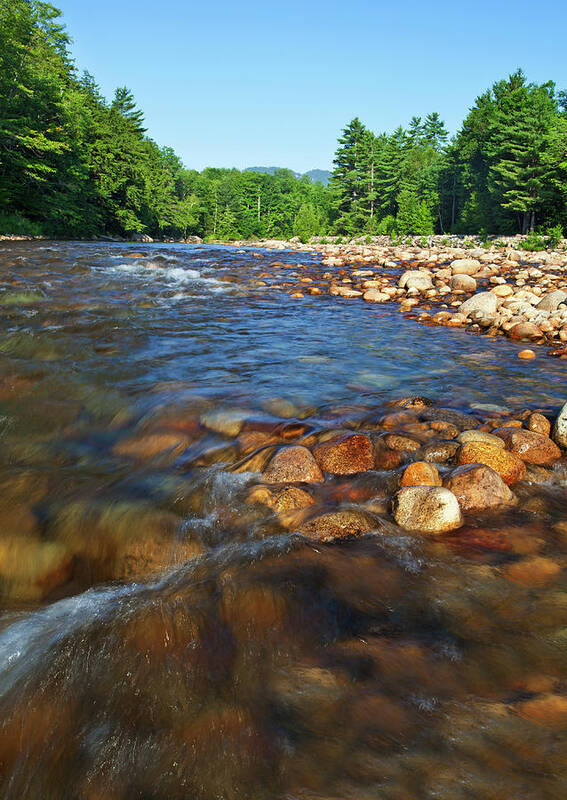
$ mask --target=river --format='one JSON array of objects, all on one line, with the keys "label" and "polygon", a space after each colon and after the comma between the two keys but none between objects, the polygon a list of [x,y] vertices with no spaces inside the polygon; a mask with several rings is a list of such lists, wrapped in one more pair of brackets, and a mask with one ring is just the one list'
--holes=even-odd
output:
[{"label": "river", "polygon": [[[1,242],[0,247],[0,718],[0,792],[4,798],[103,800],[275,800],[564,798],[567,783],[567,578],[567,482],[563,465],[540,480],[522,482],[517,507],[495,516],[479,515],[449,537],[425,537],[400,530],[386,510],[396,471],[385,466],[351,478],[326,478],[310,501],[319,514],[341,509],[372,514],[372,529],[362,536],[325,544],[301,534],[302,517],[280,516],[249,500],[268,456],[284,443],[312,444],[332,430],[377,429],[390,401],[417,395],[458,415],[513,417],[534,408],[552,418],[567,399],[566,362],[542,356],[528,363],[518,359],[519,343],[420,324],[394,307],[317,295],[291,300],[288,287],[322,270],[317,253],[171,244]],[[536,579],[511,580],[513,566],[538,563]]]}]

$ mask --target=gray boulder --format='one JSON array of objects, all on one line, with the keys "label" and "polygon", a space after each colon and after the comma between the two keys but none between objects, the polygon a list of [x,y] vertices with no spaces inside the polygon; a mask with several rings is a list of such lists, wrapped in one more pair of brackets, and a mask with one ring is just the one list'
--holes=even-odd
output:
[{"label": "gray boulder", "polygon": [[474,295],[459,306],[459,312],[468,316],[472,311],[480,311],[484,315],[490,316],[495,314],[497,310],[498,302],[496,295],[491,292],[481,292]]},{"label": "gray boulder", "polygon": [[419,291],[423,291],[432,288],[432,281],[431,274],[427,272],[419,270],[407,270],[401,276],[398,284],[400,288],[415,289]]},{"label": "gray boulder", "polygon": [[555,290],[544,295],[543,297],[537,305],[538,310],[553,311],[557,310],[558,306],[567,300],[567,292],[560,290]]}]

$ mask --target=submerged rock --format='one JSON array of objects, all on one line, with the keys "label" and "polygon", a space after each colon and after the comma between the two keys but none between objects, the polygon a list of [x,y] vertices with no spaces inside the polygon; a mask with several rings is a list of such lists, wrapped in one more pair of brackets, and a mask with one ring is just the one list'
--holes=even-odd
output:
[{"label": "submerged rock", "polygon": [[267,483],[296,483],[300,482],[313,483],[323,482],[323,474],[311,452],[305,447],[297,445],[281,448],[272,458],[263,474],[263,480]]},{"label": "submerged rock", "polygon": [[392,501],[393,516],[398,525],[407,530],[428,533],[436,533],[454,530],[462,526],[463,520],[459,504],[454,494],[446,488],[423,486],[409,486],[401,489],[397,492]]},{"label": "submerged rock", "polygon": [[370,531],[374,526],[370,518],[360,511],[347,509],[327,513],[312,519],[302,525],[299,531],[306,537],[322,542],[328,542],[338,539],[361,535]]}]

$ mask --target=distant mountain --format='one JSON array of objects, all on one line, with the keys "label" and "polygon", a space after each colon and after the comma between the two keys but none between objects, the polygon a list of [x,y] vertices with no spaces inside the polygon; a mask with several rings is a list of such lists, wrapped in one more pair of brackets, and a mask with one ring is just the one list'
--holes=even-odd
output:
[{"label": "distant mountain", "polygon": [[317,169],[313,169],[305,173],[311,180],[313,183],[320,182],[325,186],[328,184],[330,177],[330,171],[326,170]]},{"label": "distant mountain", "polygon": [[[296,178],[300,178],[306,175],[314,183],[319,181],[325,185],[329,182],[330,175],[330,171],[317,169],[313,169],[303,174],[292,170],[290,170]],[[273,175],[280,167],[272,166],[268,167],[264,166],[255,166],[244,169],[246,171],[262,173]]]}]

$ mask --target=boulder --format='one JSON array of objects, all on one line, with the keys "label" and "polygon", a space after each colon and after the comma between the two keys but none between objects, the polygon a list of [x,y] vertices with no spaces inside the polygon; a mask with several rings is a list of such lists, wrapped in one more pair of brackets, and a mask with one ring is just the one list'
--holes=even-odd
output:
[{"label": "boulder", "polygon": [[453,275],[466,275],[471,276],[476,274],[481,269],[481,263],[475,259],[456,259],[450,265]]},{"label": "boulder", "polygon": [[374,450],[372,440],[364,434],[348,434],[331,439],[315,447],[313,453],[316,461],[321,470],[338,475],[346,475],[366,471],[374,467]]},{"label": "boulder", "polygon": [[400,487],[411,486],[442,486],[442,481],[438,469],[433,464],[419,460],[408,465],[401,476],[399,483]]},{"label": "boulder", "polygon": [[552,433],[552,437],[556,444],[564,449],[567,448],[567,403],[564,404],[555,422]]},{"label": "boulder", "polygon": [[546,293],[537,305],[538,310],[552,311],[556,311],[559,305],[567,302],[567,292],[560,290],[557,290]]},{"label": "boulder", "polygon": [[483,442],[468,442],[461,446],[457,455],[457,461],[459,465],[474,463],[484,464],[495,470],[503,479],[509,485],[524,478],[526,471],[525,463],[515,454],[499,447]]},{"label": "boulder", "polygon": [[347,509],[327,513],[311,519],[300,527],[300,533],[309,538],[321,542],[328,542],[349,537],[362,535],[373,529],[372,520],[366,515],[359,511]]},{"label": "boulder", "polygon": [[462,526],[463,520],[459,504],[454,494],[446,488],[425,486],[409,486],[400,489],[394,496],[392,502],[392,510],[395,521],[398,525],[406,530],[428,533],[437,533],[454,530]]},{"label": "boulder", "polygon": [[281,448],[272,458],[262,476],[264,482],[269,484],[280,483],[294,483],[299,482],[314,483],[323,482],[323,475],[311,452],[305,447],[297,445]]},{"label": "boulder", "polygon": [[363,296],[363,299],[368,302],[378,303],[382,303],[387,302],[391,299],[389,295],[382,292],[375,288],[371,288],[366,290]]},{"label": "boulder", "polygon": [[542,337],[542,332],[538,326],[531,322],[526,321],[517,323],[510,328],[508,334],[512,339],[523,340],[536,340]]},{"label": "boulder", "polygon": [[463,444],[467,442],[483,442],[501,448],[505,447],[503,440],[499,437],[487,432],[479,430],[466,430],[459,434],[458,441]]},{"label": "boulder", "polygon": [[547,418],[542,414],[538,412],[533,412],[527,417],[526,425],[529,430],[542,434],[549,437],[551,432],[551,424]]},{"label": "boulder", "polygon": [[459,306],[459,312],[468,316],[473,312],[480,312],[484,315],[493,315],[497,312],[498,301],[497,297],[491,292],[481,292],[474,295]]},{"label": "boulder", "polygon": [[558,446],[546,435],[521,428],[511,427],[503,427],[495,430],[494,434],[504,441],[507,449],[521,458],[524,462],[541,466],[552,466],[561,456],[561,452]]},{"label": "boulder", "polygon": [[450,283],[452,289],[455,290],[469,292],[475,292],[477,288],[477,283],[475,279],[466,274],[456,274],[451,278]]},{"label": "boulder", "polygon": [[407,270],[401,276],[398,284],[400,288],[413,289],[420,291],[424,291],[433,287],[431,273],[420,270]]},{"label": "boulder", "polygon": [[462,510],[466,512],[478,512],[502,506],[509,505],[515,502],[515,496],[498,473],[490,467],[484,464],[467,464],[456,469],[444,480],[443,485],[451,491],[456,496]]}]

